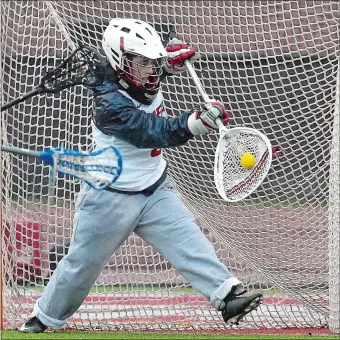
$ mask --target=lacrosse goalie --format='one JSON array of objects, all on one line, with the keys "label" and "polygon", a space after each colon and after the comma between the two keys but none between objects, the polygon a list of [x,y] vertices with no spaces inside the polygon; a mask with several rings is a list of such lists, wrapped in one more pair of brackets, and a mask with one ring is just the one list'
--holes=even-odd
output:
[{"label": "lacrosse goalie", "polygon": [[216,310],[220,311],[225,322],[236,324],[247,314],[258,307],[263,295],[259,293],[247,295],[243,285],[217,258],[214,248],[195,222],[194,216],[184,205],[173,181],[167,175],[167,164],[162,155],[162,149],[184,145],[190,139],[218,129],[215,119],[220,118],[224,124],[228,123],[229,117],[222,103],[216,102],[172,118],[167,118],[160,84],[164,77],[178,74],[186,69],[183,61],[188,60],[194,63],[199,56],[188,44],[173,38],[164,49],[159,35],[153,27],[143,21],[132,19],[112,19],[103,35],[102,46],[109,63],[106,74],[113,74],[99,85],[91,87],[95,108],[92,121],[92,131],[95,144],[98,149],[113,145],[120,150],[125,165],[120,176],[107,190],[97,191],[84,183],[77,199],[72,241],[68,253],[59,263],[42,295],[36,302],[32,315],[19,330],[28,333],[42,332],[47,328],[58,329],[64,326],[69,318],[74,314],[85,299],[100,273],[118,247],[134,232],[160,252],[181,274],[191,285],[205,296]]}]

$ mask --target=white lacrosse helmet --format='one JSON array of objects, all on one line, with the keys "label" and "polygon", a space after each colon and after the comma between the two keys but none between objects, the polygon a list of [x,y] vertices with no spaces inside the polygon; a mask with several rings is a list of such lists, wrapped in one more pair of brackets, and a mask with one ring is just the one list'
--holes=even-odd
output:
[{"label": "white lacrosse helmet", "polygon": [[115,18],[111,20],[103,35],[102,44],[103,49],[111,65],[117,73],[117,77],[120,84],[131,96],[142,103],[149,104],[155,99],[160,87],[160,79],[167,54],[160,37],[154,28],[147,23],[140,20]]}]

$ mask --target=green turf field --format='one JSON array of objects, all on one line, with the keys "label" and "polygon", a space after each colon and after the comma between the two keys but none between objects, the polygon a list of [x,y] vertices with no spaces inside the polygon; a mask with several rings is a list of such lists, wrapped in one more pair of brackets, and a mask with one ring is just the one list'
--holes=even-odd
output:
[{"label": "green turf field", "polygon": [[203,339],[208,340],[208,339],[244,340],[259,340],[263,339],[294,340],[292,339],[301,340],[321,340],[319,339],[328,340],[339,339],[339,336],[325,335],[300,335],[296,334],[292,335],[279,335],[275,334],[271,335],[257,334],[242,335],[226,334],[171,334],[149,333],[127,333],[109,332],[105,333],[101,332],[93,333],[95,332],[73,332],[69,333],[65,332],[55,333],[27,334],[20,333],[17,331],[6,331],[2,333],[2,340],[27,340],[33,339],[46,340],[62,339],[79,340],[114,339],[112,340],[125,339],[133,339],[137,340],[142,339],[159,339],[163,340],[167,339],[171,340],[180,339]]}]

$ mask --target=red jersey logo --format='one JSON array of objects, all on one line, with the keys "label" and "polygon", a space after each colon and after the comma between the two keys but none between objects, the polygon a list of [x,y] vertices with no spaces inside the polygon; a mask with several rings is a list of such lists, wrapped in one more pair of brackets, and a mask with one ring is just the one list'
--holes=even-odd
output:
[{"label": "red jersey logo", "polygon": [[165,108],[163,104],[163,103],[153,111],[153,115],[154,114],[157,116],[161,116],[164,111],[165,113]]}]

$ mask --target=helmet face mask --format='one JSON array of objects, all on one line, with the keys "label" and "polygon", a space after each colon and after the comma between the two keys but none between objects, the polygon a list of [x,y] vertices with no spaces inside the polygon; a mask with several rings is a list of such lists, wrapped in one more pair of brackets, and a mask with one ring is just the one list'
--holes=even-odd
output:
[{"label": "helmet face mask", "polygon": [[127,91],[127,93],[137,100],[145,104],[150,104],[157,95],[160,88],[160,79],[167,54],[165,49],[158,34],[152,26],[142,21],[133,19],[116,19],[111,20],[109,25],[103,34],[102,46],[105,53],[117,74],[118,81],[123,88]]},{"label": "helmet face mask", "polygon": [[150,59],[141,55],[130,53],[123,53],[123,64],[122,68],[118,72],[118,74],[126,78],[137,86],[146,91],[159,89],[160,85],[160,77],[163,72],[163,68],[165,63],[165,58],[161,57],[156,59]]}]

